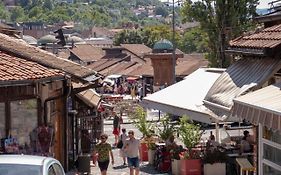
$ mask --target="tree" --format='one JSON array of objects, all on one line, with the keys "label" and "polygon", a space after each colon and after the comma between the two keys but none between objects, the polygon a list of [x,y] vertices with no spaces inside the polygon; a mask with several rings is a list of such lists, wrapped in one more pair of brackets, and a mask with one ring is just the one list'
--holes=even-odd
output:
[{"label": "tree", "polygon": [[159,6],[160,7],[156,7],[155,12],[156,15],[162,15],[162,17],[167,17],[168,15],[168,10],[167,12],[166,8]]},{"label": "tree", "polygon": [[241,0],[237,1],[229,0],[205,0],[193,2],[189,0],[184,3],[181,13],[182,13],[183,21],[196,21],[200,22],[202,30],[207,33],[208,37],[208,46],[211,51],[207,54],[207,58],[210,62],[210,66],[219,67],[227,67],[229,63],[224,52],[227,45],[228,41],[238,36],[243,32],[252,29],[254,26],[251,20],[252,17],[256,16],[256,7],[258,4],[258,0]]},{"label": "tree", "polygon": [[45,0],[43,4],[43,8],[50,10],[53,10],[54,6],[54,4],[53,0]]},{"label": "tree", "polygon": [[[142,29],[129,30],[125,30],[117,34],[114,39],[114,44],[118,45],[123,44],[143,44],[147,46],[152,48],[156,42],[160,40],[161,39],[167,39],[171,41],[172,41],[172,31],[170,27],[165,25],[159,25],[155,26],[149,26]],[[179,43],[180,37],[181,36],[177,33],[176,32],[175,39],[176,43]]]},{"label": "tree", "polygon": [[16,7],[11,10],[11,20],[13,21],[20,22],[25,21],[22,19],[25,19],[24,10],[22,7],[18,6]]},{"label": "tree", "polygon": [[24,8],[30,5],[31,1],[29,0],[19,0],[18,2],[20,6]]},{"label": "tree", "polygon": [[200,53],[206,53],[208,50],[208,44],[206,38],[208,38],[207,34],[200,29],[202,28],[197,27],[189,30],[184,33],[181,40],[180,39],[179,49],[184,52],[187,53],[191,53],[195,52]]},{"label": "tree", "polygon": [[6,9],[2,3],[0,1],[0,19],[5,20],[9,19],[10,18],[10,14]]}]

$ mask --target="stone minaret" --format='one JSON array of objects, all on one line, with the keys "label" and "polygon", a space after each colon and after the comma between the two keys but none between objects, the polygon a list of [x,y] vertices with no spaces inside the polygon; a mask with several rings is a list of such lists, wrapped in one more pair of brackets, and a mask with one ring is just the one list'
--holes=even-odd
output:
[{"label": "stone minaret", "polygon": [[[159,89],[160,87],[164,86],[168,86],[174,83],[173,80],[173,45],[169,40],[163,39],[157,42],[156,42],[151,53],[146,54],[146,57],[150,57],[154,72],[154,79],[153,81],[154,91]],[[175,55],[175,59],[183,57],[183,53],[179,53],[176,51]]]}]

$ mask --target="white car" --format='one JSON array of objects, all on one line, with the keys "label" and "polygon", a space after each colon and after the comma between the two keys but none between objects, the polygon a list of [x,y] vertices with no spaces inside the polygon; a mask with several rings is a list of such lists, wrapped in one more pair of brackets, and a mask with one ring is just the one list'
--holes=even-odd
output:
[{"label": "white car", "polygon": [[64,169],[63,168],[59,161],[53,158],[49,157],[40,156],[24,155],[0,155],[0,175],[65,175]]}]

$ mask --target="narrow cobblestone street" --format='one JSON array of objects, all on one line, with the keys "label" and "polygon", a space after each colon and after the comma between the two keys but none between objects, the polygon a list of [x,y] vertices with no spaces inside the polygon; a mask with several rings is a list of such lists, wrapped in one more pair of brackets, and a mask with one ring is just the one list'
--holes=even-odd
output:
[{"label": "narrow cobblestone street", "polygon": [[[113,152],[115,161],[115,164],[113,165],[110,164],[109,168],[108,169],[108,175],[124,175],[129,174],[129,169],[127,166],[123,166],[123,161],[121,157],[119,155],[119,149],[115,148],[113,148]],[[136,138],[140,138],[141,137],[141,133],[140,132],[129,120],[125,115],[123,118],[125,124],[123,124],[122,123],[121,128],[126,128],[127,132],[132,129],[135,133]],[[107,120],[106,122],[105,120],[104,131],[104,132],[109,136],[108,141],[111,145],[112,144],[114,143],[114,136],[112,133],[113,128],[112,121],[113,120]],[[142,162],[141,165],[140,170],[141,170],[140,174],[143,175],[154,174],[158,174],[160,173],[153,169],[155,168],[147,163],[149,162]],[[99,169],[96,165],[96,167],[92,167],[91,170],[92,175],[99,175],[100,173]]]},{"label": "narrow cobblestone street", "polygon": [[[119,155],[119,149],[113,147],[113,153],[115,161],[114,165],[110,164],[108,168],[107,174],[110,175],[129,175],[129,169],[128,167],[123,165],[123,161],[121,157]],[[156,171],[153,166],[148,164],[148,162],[141,162],[140,170],[140,174],[143,175],[147,175],[151,174],[158,175],[168,175],[172,173],[166,173],[162,174]],[[113,121],[114,120],[110,119],[104,121],[104,131],[108,136],[108,141],[112,146],[114,142],[114,135],[112,134],[113,126]],[[127,134],[129,130],[133,130],[135,133],[136,138],[141,138],[141,132],[131,123],[133,122],[129,120],[127,116],[123,116],[123,120],[124,124],[121,125],[121,128],[126,128],[127,132]],[[159,119],[159,115],[157,111],[148,111],[148,120],[157,123],[155,122]],[[100,175],[100,172],[98,166],[94,166],[91,161],[91,175]],[[202,136],[202,140],[206,140],[206,138],[208,138],[210,131],[215,132],[215,129],[206,129]],[[241,135],[241,131],[237,130],[232,130],[228,132],[231,135]],[[71,171],[65,174],[69,175],[75,175],[75,171]],[[182,144],[182,143],[178,138],[176,139],[178,144]],[[224,134],[226,133],[220,133],[221,137],[225,137]]]},{"label": "narrow cobblestone street", "polygon": [[[128,167],[123,165],[123,161],[121,157],[119,155],[119,149],[113,147],[113,153],[115,161],[115,165],[110,164],[107,173],[109,175],[129,175],[129,169]],[[148,162],[141,162],[140,173],[142,175],[156,174],[161,175],[165,175],[156,171],[153,166],[149,165]],[[105,120],[104,123],[104,131],[108,136],[108,141],[112,146],[114,142],[114,136],[112,133],[113,127],[112,123],[114,122],[111,120]],[[121,125],[122,128],[126,128],[127,132],[132,129],[135,133],[136,138],[140,138],[141,134],[139,130],[132,124],[126,116],[123,117],[124,124]],[[100,172],[98,166],[94,166],[91,161],[91,175],[100,175]],[[68,172],[67,175],[73,175],[76,173],[72,171],[73,172]],[[150,119],[151,120],[158,120],[155,117]]]}]

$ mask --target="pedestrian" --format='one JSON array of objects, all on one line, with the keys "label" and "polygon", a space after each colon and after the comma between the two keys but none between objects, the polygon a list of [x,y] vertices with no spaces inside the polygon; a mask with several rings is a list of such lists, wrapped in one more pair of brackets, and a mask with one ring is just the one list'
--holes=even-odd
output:
[{"label": "pedestrian", "polygon": [[245,130],[243,133],[244,135],[241,141],[240,145],[241,145],[240,149],[240,153],[246,153],[253,152],[253,148],[255,143],[253,138],[250,134],[249,131]]},{"label": "pedestrian", "polygon": [[139,153],[141,152],[140,149],[140,141],[134,137],[134,131],[130,130],[128,133],[129,140],[126,140],[124,147],[124,151],[127,157],[127,160],[130,171],[130,175],[139,175],[139,171],[140,171],[139,167],[140,165],[140,161],[139,157],[140,157]]},{"label": "pedestrian", "polygon": [[114,116],[113,121],[113,132],[115,139],[114,146],[116,146],[118,142],[119,138],[120,130],[120,121],[121,121],[117,114],[114,112],[113,113]]},{"label": "pedestrian", "polygon": [[138,92],[139,100],[141,101],[143,98],[143,87],[140,85],[138,88]]},{"label": "pedestrian", "polygon": [[133,84],[131,88],[131,92],[130,90],[132,99],[133,101],[136,97],[136,88],[134,84]]},{"label": "pedestrian", "polygon": [[124,158],[123,159],[123,164],[125,167],[126,163],[126,155],[124,149],[125,144],[123,144],[127,142],[126,141],[128,137],[126,131],[126,129],[124,128],[122,128],[122,133],[120,137],[121,141],[122,139],[123,146],[120,150],[120,157]]},{"label": "pedestrian", "polygon": [[94,152],[93,155],[95,156],[97,153],[97,158],[99,169],[100,167],[101,175],[106,175],[110,159],[109,156],[110,153],[112,166],[114,163],[114,159],[111,146],[107,141],[108,136],[106,134],[102,134],[100,138],[101,140],[101,142],[95,146]]}]

